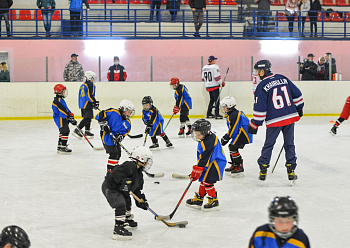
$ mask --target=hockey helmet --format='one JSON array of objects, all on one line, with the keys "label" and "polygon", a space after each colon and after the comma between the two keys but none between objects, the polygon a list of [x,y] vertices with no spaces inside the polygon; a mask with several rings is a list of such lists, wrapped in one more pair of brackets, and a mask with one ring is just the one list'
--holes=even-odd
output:
[{"label": "hockey helmet", "polygon": [[225,97],[222,101],[221,99],[220,106],[223,112],[225,112],[224,109],[225,105],[226,106],[228,111],[227,112],[231,111],[236,105],[236,102],[234,97],[229,96]]},{"label": "hockey helmet", "polygon": [[180,82],[178,78],[174,77],[170,80],[170,86],[173,90],[174,89],[173,85],[174,86],[177,88]]},{"label": "hockey helmet", "polygon": [[262,68],[264,71],[264,75],[267,75],[265,74],[270,73],[271,69],[271,64],[269,60],[259,60],[259,61],[255,63],[254,68],[256,71],[256,76],[257,74],[260,78],[260,72]]},{"label": "hockey helmet", "polygon": [[144,98],[143,96],[142,102],[143,106],[145,104],[149,104],[153,105],[153,101],[151,97],[152,96],[145,96]]},{"label": "hockey helmet", "polygon": [[[128,100],[122,100],[120,103],[120,109],[127,118],[129,118],[133,116],[134,116],[135,112],[135,107],[132,101]],[[126,111],[129,110],[131,111],[130,115],[126,115]]]},{"label": "hockey helmet", "polygon": [[[298,208],[294,200],[294,199],[289,196],[283,197],[279,197],[277,196],[273,199],[272,199],[271,203],[268,209],[269,213],[269,225],[273,232],[278,236],[285,239],[290,237],[297,231],[298,227]],[[276,218],[287,218],[292,216],[293,220],[293,226],[291,230],[286,232],[277,231],[276,228],[274,220]]]},{"label": "hockey helmet", "polygon": [[85,77],[87,81],[91,81],[91,82],[95,80],[96,78],[96,74],[94,72],[90,71],[86,71],[85,73]]},{"label": "hockey helmet", "polygon": [[54,92],[55,94],[59,94],[63,96],[63,98],[67,97],[68,95],[68,91],[66,87],[67,86],[65,86],[62,84],[56,84],[54,87]]},{"label": "hockey helmet", "polygon": [[138,146],[134,148],[131,155],[131,158],[135,160],[144,164],[143,169],[144,170],[146,171],[150,169],[153,163],[153,156],[151,151],[147,148],[143,146]]},{"label": "hockey helmet", "polygon": [[7,243],[11,245],[11,247],[22,248],[28,248],[32,245],[27,234],[22,228],[12,225],[14,226],[8,226],[3,229],[0,235],[0,247],[4,247]]},{"label": "hockey helmet", "polygon": [[191,133],[192,137],[195,141],[200,141],[202,140],[198,140],[195,134],[195,131],[199,131],[201,135],[205,136],[204,137],[209,134],[210,134],[211,127],[211,123],[207,120],[203,119],[200,119],[196,121],[192,124],[192,129]]}]

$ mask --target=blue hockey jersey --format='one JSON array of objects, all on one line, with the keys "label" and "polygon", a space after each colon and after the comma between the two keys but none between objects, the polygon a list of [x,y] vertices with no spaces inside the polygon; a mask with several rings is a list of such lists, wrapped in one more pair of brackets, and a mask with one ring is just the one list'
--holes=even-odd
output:
[{"label": "blue hockey jersey", "polygon": [[224,170],[226,166],[227,161],[223,150],[220,142],[216,135],[212,133],[212,134],[206,136],[202,141],[198,142],[197,153],[197,166],[204,167],[203,173],[201,175],[198,180],[201,182],[215,183],[217,181],[221,181],[223,177]]},{"label": "blue hockey jersey", "polygon": [[142,111],[142,119],[146,125],[152,125],[152,128],[150,133],[148,134],[152,137],[153,137],[157,128],[160,128],[160,132],[163,133],[163,130],[164,120],[161,114],[157,108],[153,105],[152,106],[148,111],[144,109]]},{"label": "blue hockey jersey", "polygon": [[274,127],[285,126],[294,123],[300,119],[298,112],[300,110],[304,107],[304,103],[301,91],[287,78],[282,75],[270,73],[259,83],[254,94],[255,100],[254,104],[253,119],[255,124],[259,126],[265,121],[267,127]]},{"label": "blue hockey jersey", "polygon": [[89,81],[87,81],[81,85],[79,91],[79,108],[82,109],[92,109],[93,107],[92,103],[95,102],[96,102],[95,95],[96,85]]},{"label": "blue hockey jersey", "polygon": [[176,101],[175,106],[179,107],[181,110],[181,108],[184,104],[186,106],[188,110],[192,109],[192,99],[185,85],[179,84],[176,90],[175,91],[174,96]]},{"label": "blue hockey jersey", "polygon": [[249,244],[249,248],[267,248],[265,247],[272,248],[310,248],[310,244],[308,238],[302,229],[298,229],[289,239],[285,240],[280,239],[279,237],[275,235],[269,226],[269,224],[265,224],[257,228],[252,237]]},{"label": "blue hockey jersey", "polygon": [[243,111],[240,111],[236,109],[234,109],[228,113],[227,119],[227,123],[228,131],[224,136],[225,139],[228,140],[232,139],[230,143],[230,144],[234,145],[238,145],[249,144],[253,142],[253,135],[249,133],[248,133],[247,129],[249,124],[249,120],[245,115]]},{"label": "blue hockey jersey", "polygon": [[[111,129],[111,133],[114,135],[118,134],[122,134],[124,137],[128,134],[130,133],[131,128],[131,124],[130,120],[125,118],[120,112],[120,111],[116,109],[110,108],[111,109],[104,110],[100,112],[100,113],[96,115],[95,119],[99,121],[107,121]],[[101,131],[101,138],[103,143],[108,146],[112,146],[115,145],[112,140],[112,136],[111,135]]]},{"label": "blue hockey jersey", "polygon": [[71,116],[71,112],[68,107],[64,99],[60,96],[57,96],[57,94],[53,101],[52,106],[53,114],[53,118],[56,124],[59,129],[63,127],[67,122],[67,117],[69,117]]}]

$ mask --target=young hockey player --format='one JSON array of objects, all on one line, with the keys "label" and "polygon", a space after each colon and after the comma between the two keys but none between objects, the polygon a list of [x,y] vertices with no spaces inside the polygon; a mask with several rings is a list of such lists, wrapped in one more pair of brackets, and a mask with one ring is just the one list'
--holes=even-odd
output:
[{"label": "young hockey player", "polygon": [[345,120],[348,120],[350,113],[350,95],[346,100],[346,101],[340,116],[337,120],[333,126],[330,131],[330,132],[334,137],[337,133],[337,129],[341,123]]},{"label": "young hockey player", "polygon": [[298,228],[298,208],[295,202],[291,197],[287,196],[288,197],[275,197],[272,201],[268,209],[269,213],[269,223],[261,226],[257,228],[250,239],[249,248],[277,248],[281,247],[296,248],[310,248],[310,244],[307,236],[302,229]]},{"label": "young hockey player", "polygon": [[209,121],[204,119],[199,119],[192,124],[192,138],[198,142],[197,153],[197,164],[194,165],[190,177],[194,181],[199,180],[200,184],[198,193],[195,193],[195,197],[186,201],[186,205],[193,208],[200,209],[203,203],[203,199],[206,194],[208,194],[208,203],[204,205],[204,211],[210,211],[219,210],[219,203],[216,191],[214,185],[217,181],[221,181],[227,161],[224,152],[216,135],[210,131],[211,129],[211,125]]},{"label": "young hockey player", "polygon": [[184,137],[185,124],[186,126],[187,124],[188,130],[186,133],[187,136],[191,134],[191,123],[188,116],[189,116],[189,110],[192,109],[192,99],[187,89],[184,85],[180,83],[179,79],[175,77],[171,79],[170,84],[171,88],[175,90],[174,96],[176,101],[173,111],[174,115],[175,115],[180,112],[180,130],[178,134],[180,137]]},{"label": "young hockey player", "polygon": [[220,105],[223,112],[227,114],[227,121],[228,131],[221,139],[221,145],[224,146],[232,139],[229,146],[230,156],[232,165],[224,171],[231,173],[231,175],[236,175],[243,174],[244,170],[243,165],[243,160],[239,150],[244,148],[245,144],[251,144],[253,139],[252,134],[248,133],[247,129],[249,124],[249,120],[242,111],[236,110],[236,102],[234,98],[230,96],[226,96],[221,102]]},{"label": "young hockey player", "polygon": [[85,71],[85,77],[86,81],[80,86],[79,93],[79,108],[81,109],[81,113],[83,120],[79,123],[78,128],[76,128],[72,134],[77,138],[82,139],[83,135],[81,133],[83,128],[85,127],[85,136],[88,138],[93,138],[94,134],[90,132],[91,122],[92,117],[93,119],[93,109],[99,109],[99,102],[95,98],[96,85],[95,87],[94,81],[96,78],[96,74],[91,71]]},{"label": "young hockey player", "polygon": [[0,235],[0,248],[28,248],[32,245],[31,244],[30,240],[27,234],[22,228],[18,226],[12,225],[13,226],[8,226],[3,229]]},{"label": "young hockey player", "polygon": [[102,185],[102,191],[108,202],[115,211],[115,223],[113,235],[113,239],[120,240],[130,240],[132,237],[132,233],[125,228],[133,229],[137,228],[137,222],[134,221],[131,212],[131,202],[130,191],[134,193],[138,197],[144,201],[141,203],[135,200],[136,206],[147,211],[148,204],[145,195],[141,192],[144,183],[142,170],[146,171],[152,166],[153,160],[151,151],[145,147],[137,147],[133,149],[131,156],[131,161],[127,161],[117,166],[110,172],[108,172]]},{"label": "young hockey player", "polygon": [[104,148],[106,149],[106,153],[110,155],[109,156],[107,166],[107,171],[112,172],[114,168],[119,162],[121,155],[121,148],[119,144],[130,131],[131,129],[131,123],[130,118],[134,115],[135,109],[134,105],[131,101],[127,100],[122,100],[118,109],[111,108],[100,112],[96,115],[95,119],[98,120],[101,129],[100,134]]},{"label": "young hockey player", "polygon": [[259,126],[266,122],[266,139],[259,158],[258,162],[260,169],[260,173],[259,180],[266,181],[267,169],[269,168],[273,147],[280,132],[283,132],[284,142],[284,147],[286,159],[286,164],[288,179],[293,181],[298,179],[293,170],[297,167],[294,140],[294,123],[302,117],[304,104],[301,91],[285,76],[278,74],[274,74],[270,71],[271,67],[270,61],[266,60],[259,60],[254,66],[256,73],[262,81],[258,84],[254,95],[255,101],[254,103],[253,118],[249,123],[248,132],[252,134],[256,134]]},{"label": "young hockey player", "polygon": [[163,130],[164,120],[161,114],[157,108],[153,105],[153,101],[151,97],[149,96],[145,96],[142,101],[143,108],[142,113],[142,119],[145,125],[146,125],[145,134],[150,136],[152,140],[153,144],[148,148],[152,149],[156,149],[160,147],[159,146],[158,140],[156,136],[158,135],[163,138],[163,139],[166,143],[166,147],[172,148],[173,146],[169,139]]},{"label": "young hockey player", "polygon": [[73,151],[67,147],[68,138],[70,131],[68,124],[77,125],[77,121],[74,119],[74,115],[69,109],[64,99],[64,98],[68,96],[68,92],[67,87],[61,84],[54,85],[54,92],[56,95],[54,98],[52,105],[53,114],[53,118],[59,130],[59,138],[58,142],[57,153],[62,154],[69,154]]}]

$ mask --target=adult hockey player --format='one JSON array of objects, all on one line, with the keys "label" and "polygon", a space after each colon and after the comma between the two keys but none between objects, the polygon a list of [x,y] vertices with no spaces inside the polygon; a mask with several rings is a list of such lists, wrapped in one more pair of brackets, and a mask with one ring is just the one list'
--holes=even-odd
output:
[{"label": "adult hockey player", "polygon": [[350,95],[346,100],[346,101],[340,116],[337,120],[333,126],[330,131],[330,132],[334,137],[337,133],[337,129],[341,123],[345,120],[348,120],[350,113]]},{"label": "adult hockey player", "polygon": [[157,108],[153,105],[153,101],[151,97],[152,96],[145,96],[142,101],[143,108],[142,113],[142,119],[145,125],[146,125],[145,134],[150,136],[153,144],[148,148],[153,149],[158,149],[159,147],[157,136],[160,136],[166,142],[166,146],[170,148],[174,147],[173,146],[168,137],[163,130],[164,122],[164,120],[161,114]]},{"label": "adult hockey player", "polygon": [[187,136],[191,134],[191,123],[189,119],[189,110],[192,109],[192,99],[190,95],[186,86],[180,83],[179,79],[175,77],[171,79],[170,83],[170,87],[175,90],[174,97],[176,102],[174,107],[173,110],[174,115],[175,115],[180,112],[180,130],[178,134],[180,137],[184,137],[185,124],[186,126],[187,124],[188,130],[186,133]]},{"label": "adult hockey player", "polygon": [[224,146],[231,140],[229,147],[231,162],[228,162],[232,165],[228,168],[224,170],[232,175],[242,175],[244,171],[243,160],[239,150],[244,148],[245,144],[250,144],[253,140],[252,134],[248,133],[249,119],[245,116],[244,112],[236,109],[236,102],[234,98],[230,96],[226,96],[221,102],[220,105],[223,112],[227,114],[227,123],[228,131],[221,139],[221,145]]},{"label": "adult hockey player", "polygon": [[89,71],[85,71],[85,77],[86,81],[80,86],[79,93],[79,108],[81,109],[81,113],[83,120],[79,123],[78,128],[75,129],[72,135],[80,139],[83,137],[79,129],[81,130],[85,127],[85,136],[88,138],[93,138],[94,134],[90,132],[91,130],[91,120],[94,116],[93,115],[93,109],[99,109],[99,102],[95,98],[96,87],[94,83],[96,76],[95,72]]},{"label": "adult hockey player", "polygon": [[152,166],[153,160],[151,151],[145,147],[138,147],[134,148],[130,157],[131,161],[127,161],[117,166],[110,172],[108,172],[102,185],[102,191],[108,202],[115,211],[115,223],[113,235],[113,239],[120,240],[128,240],[132,238],[132,233],[125,228],[133,229],[137,228],[138,223],[133,220],[133,216],[131,213],[131,202],[130,191],[134,193],[138,197],[144,201],[141,203],[135,200],[136,206],[147,211],[148,204],[145,195],[141,192],[144,183],[142,170],[147,171]]},{"label": "adult hockey player", "polygon": [[219,210],[219,203],[216,191],[214,185],[217,181],[222,181],[224,171],[227,161],[225,155],[219,140],[215,134],[211,132],[211,124],[208,120],[200,119],[193,123],[192,128],[192,138],[198,142],[197,153],[197,164],[194,165],[190,177],[194,181],[198,180],[200,184],[198,192],[195,193],[195,197],[186,201],[186,206],[198,209],[201,209],[204,197],[208,193],[208,203],[204,205],[204,211],[212,211]]},{"label": "adult hockey player", "polygon": [[283,247],[294,248],[310,248],[310,244],[307,236],[302,229],[298,228],[298,208],[294,200],[290,196],[284,197],[276,197],[272,201],[268,209],[269,215],[269,223],[261,226],[257,228],[250,239],[249,248],[279,248]]},{"label": "adult hockey player", "polygon": [[[209,92],[210,98],[209,104],[208,106],[206,118],[224,119],[223,118],[223,116],[219,114],[219,104],[217,104],[219,100],[220,88],[225,86],[225,82],[222,81],[219,67],[216,63],[217,58],[214,56],[209,56],[208,61],[209,64],[204,66],[202,69],[202,79],[205,83],[206,90]],[[212,114],[212,109],[215,102],[215,115]]]},{"label": "adult hockey player", "polygon": [[0,248],[28,248],[32,245],[31,244],[30,240],[27,234],[22,228],[18,226],[12,225],[13,226],[8,226],[3,229],[0,235]]},{"label": "adult hockey player", "polygon": [[285,76],[271,73],[271,63],[267,60],[259,60],[254,66],[256,73],[262,81],[258,85],[254,94],[255,101],[254,102],[253,117],[250,121],[248,131],[253,134],[257,133],[258,127],[262,125],[265,120],[266,124],[266,137],[264,145],[261,152],[261,155],[257,161],[260,167],[260,174],[259,179],[263,181],[266,180],[267,169],[269,168],[273,147],[280,132],[283,132],[284,144],[283,146],[285,151],[287,173],[289,181],[298,179],[294,172],[297,165],[296,161],[297,159],[295,152],[294,137],[294,123],[302,117],[304,103],[301,91]]},{"label": "adult hockey player", "polygon": [[68,148],[68,144],[67,144],[70,131],[68,124],[77,125],[77,121],[74,119],[74,115],[69,109],[64,99],[64,98],[68,96],[68,91],[65,85],[59,84],[54,85],[54,92],[56,95],[54,98],[52,105],[53,114],[53,118],[59,130],[59,138],[58,142],[57,153],[62,154],[69,154],[73,151]]},{"label": "adult hockey player", "polygon": [[118,109],[111,108],[102,111],[97,114],[95,118],[98,122],[101,129],[100,134],[104,148],[106,149],[106,153],[110,155],[109,156],[107,166],[107,171],[112,172],[114,168],[119,162],[121,155],[121,148],[119,144],[130,131],[131,129],[131,123],[130,118],[134,115],[135,111],[135,107],[133,103],[129,100],[122,100]]}]

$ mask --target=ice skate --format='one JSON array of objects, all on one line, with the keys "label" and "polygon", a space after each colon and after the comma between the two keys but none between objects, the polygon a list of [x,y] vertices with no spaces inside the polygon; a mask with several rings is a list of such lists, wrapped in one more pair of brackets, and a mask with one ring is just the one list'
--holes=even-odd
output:
[{"label": "ice skate", "polygon": [[223,116],[219,114],[215,116],[215,119],[223,119]]},{"label": "ice skate", "polygon": [[186,128],[183,127],[181,128],[180,129],[178,134],[180,138],[181,136],[181,138],[184,137],[184,129]]},{"label": "ice skate", "polygon": [[138,223],[131,218],[129,217],[128,219],[127,217],[124,226],[125,224],[125,228],[130,229],[132,230],[137,229]]},{"label": "ice skate", "polygon": [[149,145],[149,149],[154,150],[158,150],[159,148],[159,144],[157,143],[153,143],[150,147]]},{"label": "ice skate", "polygon": [[72,152],[72,150],[68,148],[68,145],[64,146],[65,145],[59,145],[57,148],[57,153],[62,154],[71,154]]},{"label": "ice skate", "polygon": [[85,136],[89,139],[90,139],[94,138],[94,134],[89,131],[91,130],[85,130]]},{"label": "ice skate", "polygon": [[227,162],[232,165],[228,168],[225,168],[225,172],[226,174],[230,174],[232,170],[233,172],[235,165],[232,164],[232,162]]},{"label": "ice skate", "polygon": [[337,134],[337,128],[339,128],[335,125],[331,128],[330,133],[331,134],[334,136]]},{"label": "ice skate", "polygon": [[291,164],[286,164],[288,177],[288,181],[289,179],[291,183],[292,186],[298,178],[293,169]]},{"label": "ice skate", "polygon": [[204,211],[216,211],[220,210],[219,205],[219,201],[218,203],[217,195],[216,197],[212,197],[208,196],[207,199],[208,197],[208,203],[204,205]]},{"label": "ice skate", "polygon": [[267,170],[267,165],[264,164],[259,167],[261,167],[259,176],[259,180],[264,181],[266,180]]},{"label": "ice skate", "polygon": [[83,137],[83,136],[79,130],[80,129],[75,128],[75,129],[72,133],[73,136],[79,139],[82,139]]},{"label": "ice skate", "polygon": [[197,209],[201,209],[201,207],[203,203],[203,198],[205,197],[200,197],[198,193],[195,193],[195,197],[187,200],[186,202],[186,206]]},{"label": "ice skate", "polygon": [[207,114],[206,118],[209,119],[211,118],[215,118],[215,114],[214,116],[211,112],[210,114]]},{"label": "ice skate", "polygon": [[173,145],[170,141],[169,139],[166,143],[166,146],[169,148],[174,148]]},{"label": "ice skate", "polygon": [[116,221],[119,222],[115,225],[113,235],[112,239],[113,238],[115,240],[131,240],[132,238],[132,233],[126,229],[125,228],[125,222]]},{"label": "ice skate", "polygon": [[190,125],[189,127],[188,125],[188,131],[186,132],[186,136],[192,135],[191,134],[192,130]]},{"label": "ice skate", "polygon": [[238,166],[234,166],[233,170],[230,173],[231,176],[234,177],[243,177],[244,175],[244,168],[242,164]]}]

